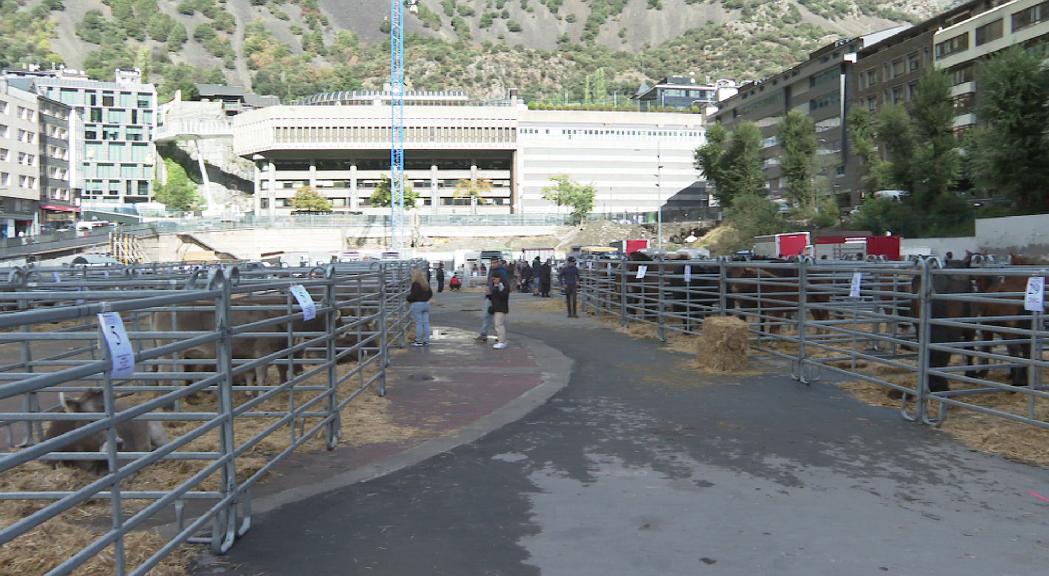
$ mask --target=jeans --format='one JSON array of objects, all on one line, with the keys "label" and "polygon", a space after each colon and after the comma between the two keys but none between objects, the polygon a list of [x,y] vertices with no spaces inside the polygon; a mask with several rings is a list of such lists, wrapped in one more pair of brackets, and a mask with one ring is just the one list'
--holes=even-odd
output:
[{"label": "jeans", "polygon": [[431,306],[429,302],[414,302],[410,304],[410,309],[415,325],[416,335],[415,342],[428,343],[430,339],[431,330],[430,323],[430,312]]},{"label": "jeans", "polygon": [[494,315],[495,330],[500,343],[507,343],[506,324],[506,319],[507,313],[497,312]]},{"label": "jeans", "polygon": [[567,311],[568,317],[573,317],[577,316],[577,285],[567,285],[562,288],[566,298]]},{"label": "jeans", "polygon": [[480,330],[479,336],[486,337],[490,332],[494,331],[494,320],[493,315],[487,312],[488,308],[491,304],[489,299],[485,298],[483,301],[483,310],[482,308],[483,315],[482,326]]}]

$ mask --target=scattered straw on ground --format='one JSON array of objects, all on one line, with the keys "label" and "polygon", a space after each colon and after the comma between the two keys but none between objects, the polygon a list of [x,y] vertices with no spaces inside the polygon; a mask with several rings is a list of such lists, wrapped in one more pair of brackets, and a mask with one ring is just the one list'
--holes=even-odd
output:
[{"label": "scattered straw on ground", "polygon": [[[73,555],[86,545],[100,537],[101,533],[58,519],[53,519],[0,548],[0,573],[33,576],[47,573]],[[129,570],[140,565],[166,543],[156,532],[146,531],[129,534],[124,540],[126,564]],[[115,554],[112,544],[73,573],[79,576],[108,576],[116,573]],[[188,572],[189,554],[187,549],[181,548],[163,559],[149,574],[156,576],[170,576],[183,575]]]},{"label": "scattered straw on ground", "polygon": [[550,297],[552,298],[523,298],[517,299],[512,302],[512,307],[520,307],[528,311],[545,312],[555,312],[566,313],[566,306],[565,301],[561,298]]}]

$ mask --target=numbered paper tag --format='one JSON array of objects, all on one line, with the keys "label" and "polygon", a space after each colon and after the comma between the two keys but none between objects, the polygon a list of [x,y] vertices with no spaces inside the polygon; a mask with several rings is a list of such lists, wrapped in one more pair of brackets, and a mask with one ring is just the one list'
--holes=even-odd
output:
[{"label": "numbered paper tag", "polygon": [[57,272],[53,272],[53,281],[56,283],[61,283],[61,278],[59,273]]},{"label": "numbered paper tag", "polygon": [[863,274],[860,272],[855,272],[852,278],[850,288],[850,297],[855,298],[861,298],[861,292],[862,278]]},{"label": "numbered paper tag", "polygon": [[316,316],[316,305],[310,294],[303,285],[295,285],[290,288],[291,295],[293,295],[302,309],[304,320],[313,320]]},{"label": "numbered paper tag", "polygon": [[684,279],[685,283],[690,283],[692,280],[692,269],[691,265],[685,265],[684,270]]},{"label": "numbered paper tag", "polygon": [[119,313],[113,312],[106,312],[97,314],[99,325],[111,359],[111,378],[128,378],[134,373],[134,352]]},{"label": "numbered paper tag", "polygon": [[646,277],[648,266],[646,265],[640,265],[637,270],[636,279],[642,279]]},{"label": "numbered paper tag", "polygon": [[1033,312],[1045,312],[1044,308],[1045,292],[1045,277],[1030,277],[1027,283],[1025,301],[1025,310]]},{"label": "numbered paper tag", "polygon": [[587,269],[589,270],[593,270],[593,261],[588,261],[587,264]]},{"label": "numbered paper tag", "polygon": [[606,275],[610,277],[611,275],[612,277],[612,264],[608,262],[606,270]]}]

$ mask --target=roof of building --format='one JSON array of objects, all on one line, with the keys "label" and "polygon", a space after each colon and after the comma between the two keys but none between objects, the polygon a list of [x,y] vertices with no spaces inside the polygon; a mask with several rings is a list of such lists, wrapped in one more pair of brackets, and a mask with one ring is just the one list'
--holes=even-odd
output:
[{"label": "roof of building", "polygon": [[238,97],[244,97],[246,94],[245,88],[238,86],[233,86],[214,84],[196,84],[195,86],[199,95],[202,97],[227,96]]},{"label": "roof of building", "polygon": [[717,86],[710,84],[701,84],[696,82],[695,78],[687,76],[669,76],[659,80],[654,86],[649,86],[643,82],[636,93],[632,98],[641,99],[659,89],[672,88],[692,88],[714,90]]}]

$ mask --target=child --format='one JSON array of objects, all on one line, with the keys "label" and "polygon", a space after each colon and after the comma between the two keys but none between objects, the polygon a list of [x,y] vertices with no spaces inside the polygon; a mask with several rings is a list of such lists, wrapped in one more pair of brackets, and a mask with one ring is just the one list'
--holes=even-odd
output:
[{"label": "child", "polygon": [[451,278],[449,283],[449,287],[450,291],[459,291],[461,287],[461,282],[458,275],[457,271]]}]

